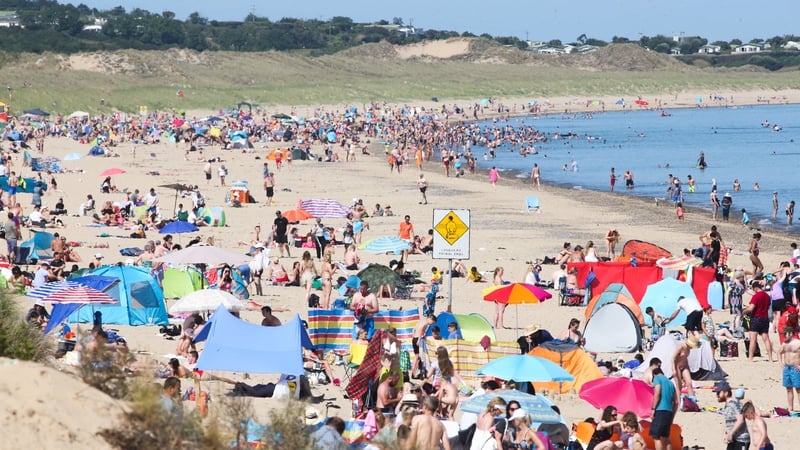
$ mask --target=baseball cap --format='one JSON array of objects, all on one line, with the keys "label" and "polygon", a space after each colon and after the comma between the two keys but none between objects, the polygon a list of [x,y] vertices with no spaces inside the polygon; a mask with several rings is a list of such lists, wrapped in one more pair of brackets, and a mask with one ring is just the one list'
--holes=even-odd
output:
[{"label": "baseball cap", "polygon": [[511,420],[520,419],[528,416],[528,415],[527,411],[521,408],[520,408],[516,410],[515,410],[509,420]]},{"label": "baseball cap", "polygon": [[103,259],[104,257],[104,255],[100,253],[96,253],[94,256],[95,259]]},{"label": "baseball cap", "polygon": [[717,393],[725,391],[731,392],[731,387],[727,381],[720,381],[716,383],[715,382],[713,389],[713,393]]}]

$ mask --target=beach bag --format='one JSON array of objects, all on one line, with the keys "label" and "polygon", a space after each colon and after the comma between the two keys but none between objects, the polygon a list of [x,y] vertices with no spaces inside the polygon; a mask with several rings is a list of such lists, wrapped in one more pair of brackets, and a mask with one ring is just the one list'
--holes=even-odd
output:
[{"label": "beach bag", "polygon": [[316,294],[312,294],[309,296],[308,301],[308,307],[311,308],[315,308],[319,307],[320,303],[320,297]]},{"label": "beach bag", "polygon": [[739,356],[738,346],[738,342],[727,341],[721,345],[720,350],[720,356],[723,357],[735,358]]},{"label": "beach bag", "polygon": [[[744,342],[745,356],[749,358],[750,339],[749,338],[745,338]],[[758,342],[756,342],[755,352],[754,357],[760,357],[762,356],[760,350],[760,348]]]},{"label": "beach bag", "polygon": [[695,400],[687,395],[688,396],[682,396],[681,401],[681,411],[686,412],[700,412],[699,406]]}]

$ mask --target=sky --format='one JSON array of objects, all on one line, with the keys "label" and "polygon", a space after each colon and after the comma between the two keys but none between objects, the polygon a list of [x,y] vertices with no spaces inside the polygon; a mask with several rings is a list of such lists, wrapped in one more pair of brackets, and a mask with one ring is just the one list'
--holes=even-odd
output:
[{"label": "sky", "polygon": [[171,10],[181,21],[194,11],[210,20],[242,20],[250,13],[276,21],[282,18],[314,19],[327,20],[336,16],[349,17],[358,23],[402,18],[404,22],[421,28],[517,37],[521,39],[548,41],[554,39],[572,43],[581,35],[606,41],[615,36],[638,40],[640,36],[672,35],[701,36],[711,41],[738,39],[747,42],[754,38],[766,39],[787,34],[800,35],[797,17],[800,7],[796,0],[774,0],[765,5],[757,1],[733,0],[728,1],[714,0],[548,0],[413,0],[387,1],[365,0],[304,0],[300,1],[230,0],[96,0],[70,1],[58,0],[62,3],[82,4],[105,11],[122,4],[128,12],[137,7],[155,13]]}]

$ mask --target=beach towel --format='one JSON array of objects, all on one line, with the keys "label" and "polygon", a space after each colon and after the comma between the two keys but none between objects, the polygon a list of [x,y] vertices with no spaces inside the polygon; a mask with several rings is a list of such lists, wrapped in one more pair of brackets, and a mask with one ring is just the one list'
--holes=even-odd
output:
[{"label": "beach towel", "polygon": [[369,386],[369,382],[377,379],[381,366],[380,358],[383,352],[383,348],[382,343],[386,333],[383,329],[378,329],[373,336],[368,345],[365,356],[357,371],[348,384],[345,390],[349,398],[355,400],[360,400],[367,393]]}]

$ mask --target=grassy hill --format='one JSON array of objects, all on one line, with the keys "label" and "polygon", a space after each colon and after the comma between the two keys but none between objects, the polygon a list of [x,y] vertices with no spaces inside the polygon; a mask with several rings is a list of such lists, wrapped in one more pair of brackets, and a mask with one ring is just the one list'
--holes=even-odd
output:
[{"label": "grassy hill", "polygon": [[[540,55],[494,44],[483,39],[457,40],[465,50],[432,56],[430,51],[412,52],[384,43],[363,45],[333,55],[314,57],[282,52],[252,53],[210,52],[199,53],[186,50],[148,51],[125,51],[68,55],[1,55],[2,83],[12,87],[10,103],[13,112],[34,107],[66,114],[78,109],[91,112],[136,111],[141,104],[152,110],[183,109],[214,109],[245,101],[266,105],[301,105],[359,103],[378,100],[397,101],[427,100],[431,98],[473,100],[486,97],[543,99],[552,96],[629,96],[643,94],[671,94],[690,90],[711,92],[762,89],[800,88],[800,79],[795,71],[773,73],[751,66],[734,69],[704,69],[685,65],[668,56],[645,50],[634,44],[610,45],[593,53],[578,55]],[[435,42],[421,45],[448,45]],[[175,95],[180,88],[184,97]]]}]

